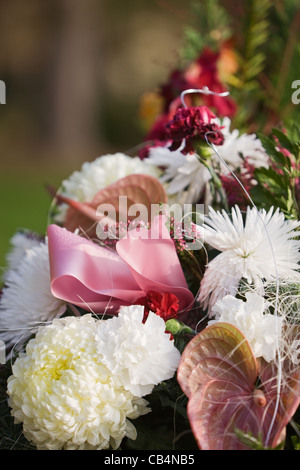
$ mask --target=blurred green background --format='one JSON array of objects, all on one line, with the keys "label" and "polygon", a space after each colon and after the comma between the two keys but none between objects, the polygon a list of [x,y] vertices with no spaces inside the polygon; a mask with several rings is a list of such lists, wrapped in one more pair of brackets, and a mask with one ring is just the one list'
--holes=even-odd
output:
[{"label": "blurred green background", "polygon": [[47,214],[51,199],[45,188],[46,183],[58,187],[62,179],[81,166],[83,162],[107,153],[124,152],[141,142],[142,132],[138,118],[139,101],[143,93],[165,80],[171,69],[177,63],[183,36],[183,25],[188,21],[189,1],[183,0],[162,1],[148,0],[53,0],[49,1],[31,0],[0,0],[0,79],[6,83],[6,104],[0,106],[0,155],[1,161],[0,184],[0,267],[4,266],[10,237],[21,227],[44,233],[47,222]]}]

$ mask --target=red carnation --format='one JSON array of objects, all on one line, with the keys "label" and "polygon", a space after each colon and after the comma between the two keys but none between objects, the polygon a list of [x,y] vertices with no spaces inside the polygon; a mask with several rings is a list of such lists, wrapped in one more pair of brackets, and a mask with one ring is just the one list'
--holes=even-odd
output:
[{"label": "red carnation", "polygon": [[166,321],[172,318],[176,318],[179,307],[179,303],[178,299],[174,294],[157,292],[153,291],[149,291],[146,296],[139,299],[134,303],[137,305],[142,305],[145,307],[144,322],[147,318],[150,310],[162,318]]},{"label": "red carnation", "polygon": [[176,112],[173,118],[166,126],[167,134],[167,138],[173,141],[171,149],[174,150],[178,148],[184,139],[186,139],[186,144],[183,153],[188,153],[194,151],[194,147],[193,144],[200,139],[205,139],[206,135],[208,140],[216,145],[222,145],[224,141],[224,137],[219,126],[211,121],[217,117],[210,109],[205,106],[198,106],[196,107],[179,108]]}]

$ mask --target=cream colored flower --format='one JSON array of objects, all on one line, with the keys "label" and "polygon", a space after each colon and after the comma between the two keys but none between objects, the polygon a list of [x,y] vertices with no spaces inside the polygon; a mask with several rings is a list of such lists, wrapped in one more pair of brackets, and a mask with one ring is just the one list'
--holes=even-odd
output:
[{"label": "cream colored flower", "polygon": [[136,431],[130,420],[148,412],[147,403],[144,399],[135,397],[132,393],[124,388],[122,381],[105,366],[98,355],[95,338],[99,325],[99,320],[95,320],[90,314],[79,317],[68,317],[54,320],[52,324],[40,328],[35,338],[28,342],[26,352],[13,364],[13,374],[8,380],[9,403],[16,421],[23,423],[23,431],[26,438],[34,443],[38,449],[61,450],[80,450],[118,448],[124,436],[135,439]]}]

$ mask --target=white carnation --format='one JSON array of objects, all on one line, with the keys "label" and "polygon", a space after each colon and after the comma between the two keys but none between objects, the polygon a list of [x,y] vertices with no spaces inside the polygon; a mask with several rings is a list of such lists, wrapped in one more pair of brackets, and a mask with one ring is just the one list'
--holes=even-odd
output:
[{"label": "white carnation", "polygon": [[97,349],[102,358],[103,363],[115,374],[122,380],[124,387],[135,395],[140,397],[150,393],[155,385],[172,377],[178,366],[180,355],[169,335],[165,333],[165,323],[163,319],[150,311],[145,323],[143,323],[144,307],[140,306],[121,307],[118,316],[100,324],[98,330],[97,337],[98,345]]},{"label": "white carnation", "polygon": [[229,295],[217,301],[212,310],[217,320],[210,321],[209,323],[222,322],[227,322],[234,325],[244,334],[250,345],[255,357],[263,357],[268,363],[276,358],[277,348],[281,338],[281,333],[283,322],[283,317],[266,313],[267,305],[263,297],[255,293],[248,292],[246,295],[246,301],[241,300]]},{"label": "white carnation", "polygon": [[122,440],[126,436],[132,439],[136,439],[136,431],[129,418],[133,419],[148,412],[147,403],[144,399],[134,397],[130,391],[124,389],[122,382],[118,376],[112,374],[98,357],[95,338],[99,322],[90,315],[79,317],[68,317],[54,320],[52,324],[40,328],[35,338],[28,342],[26,352],[13,364],[13,375],[9,377],[7,390],[12,414],[17,422],[23,423],[23,431],[26,438],[34,443],[38,449],[55,450],[80,450],[118,448]]}]

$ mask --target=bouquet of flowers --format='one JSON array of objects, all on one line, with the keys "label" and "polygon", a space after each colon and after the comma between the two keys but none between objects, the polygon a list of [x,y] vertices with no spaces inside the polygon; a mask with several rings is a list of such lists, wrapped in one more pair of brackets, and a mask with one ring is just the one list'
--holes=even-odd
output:
[{"label": "bouquet of flowers", "polygon": [[159,120],[159,137],[146,141],[142,151],[134,156],[121,153],[101,156],[70,175],[55,194],[50,210],[47,233],[43,236],[26,230],[16,233],[12,239],[0,302],[0,339],[5,348],[5,360],[1,366],[2,446],[29,448],[56,450],[122,449],[211,450],[274,449],[300,446],[296,415],[300,399],[299,334],[299,180],[300,134],[296,128],[285,132],[273,130],[274,138],[244,134],[232,128],[229,116],[220,118],[206,104],[192,103],[193,96],[229,101],[226,91],[213,92],[206,87],[200,89],[185,89],[171,106],[172,112]]},{"label": "bouquet of flowers", "polygon": [[[37,234],[25,229],[12,236],[0,299],[0,448],[62,450],[226,450],[299,449],[300,355],[299,229],[300,225],[300,129],[295,123],[283,129],[272,128],[282,103],[270,109],[271,97],[254,105],[253,96],[263,97],[257,86],[267,56],[257,49],[267,43],[269,0],[253,1],[245,52],[239,58],[233,46],[226,15],[217,0],[198,7],[199,20],[213,26],[206,36],[189,29],[188,66],[172,72],[168,81],[157,91],[145,94],[141,103],[141,117],[146,130],[144,142],[133,152],[104,155],[86,163],[62,182],[58,190],[49,189],[53,197],[48,216],[47,233]],[[258,113],[264,127],[272,131],[254,134],[250,129]],[[288,58],[294,45],[292,32],[286,41]],[[233,88],[242,102],[240,106],[226,88]],[[283,38],[276,33],[275,56]],[[238,66],[242,69],[238,80],[236,73]],[[218,42],[217,51],[209,46]]]}]

